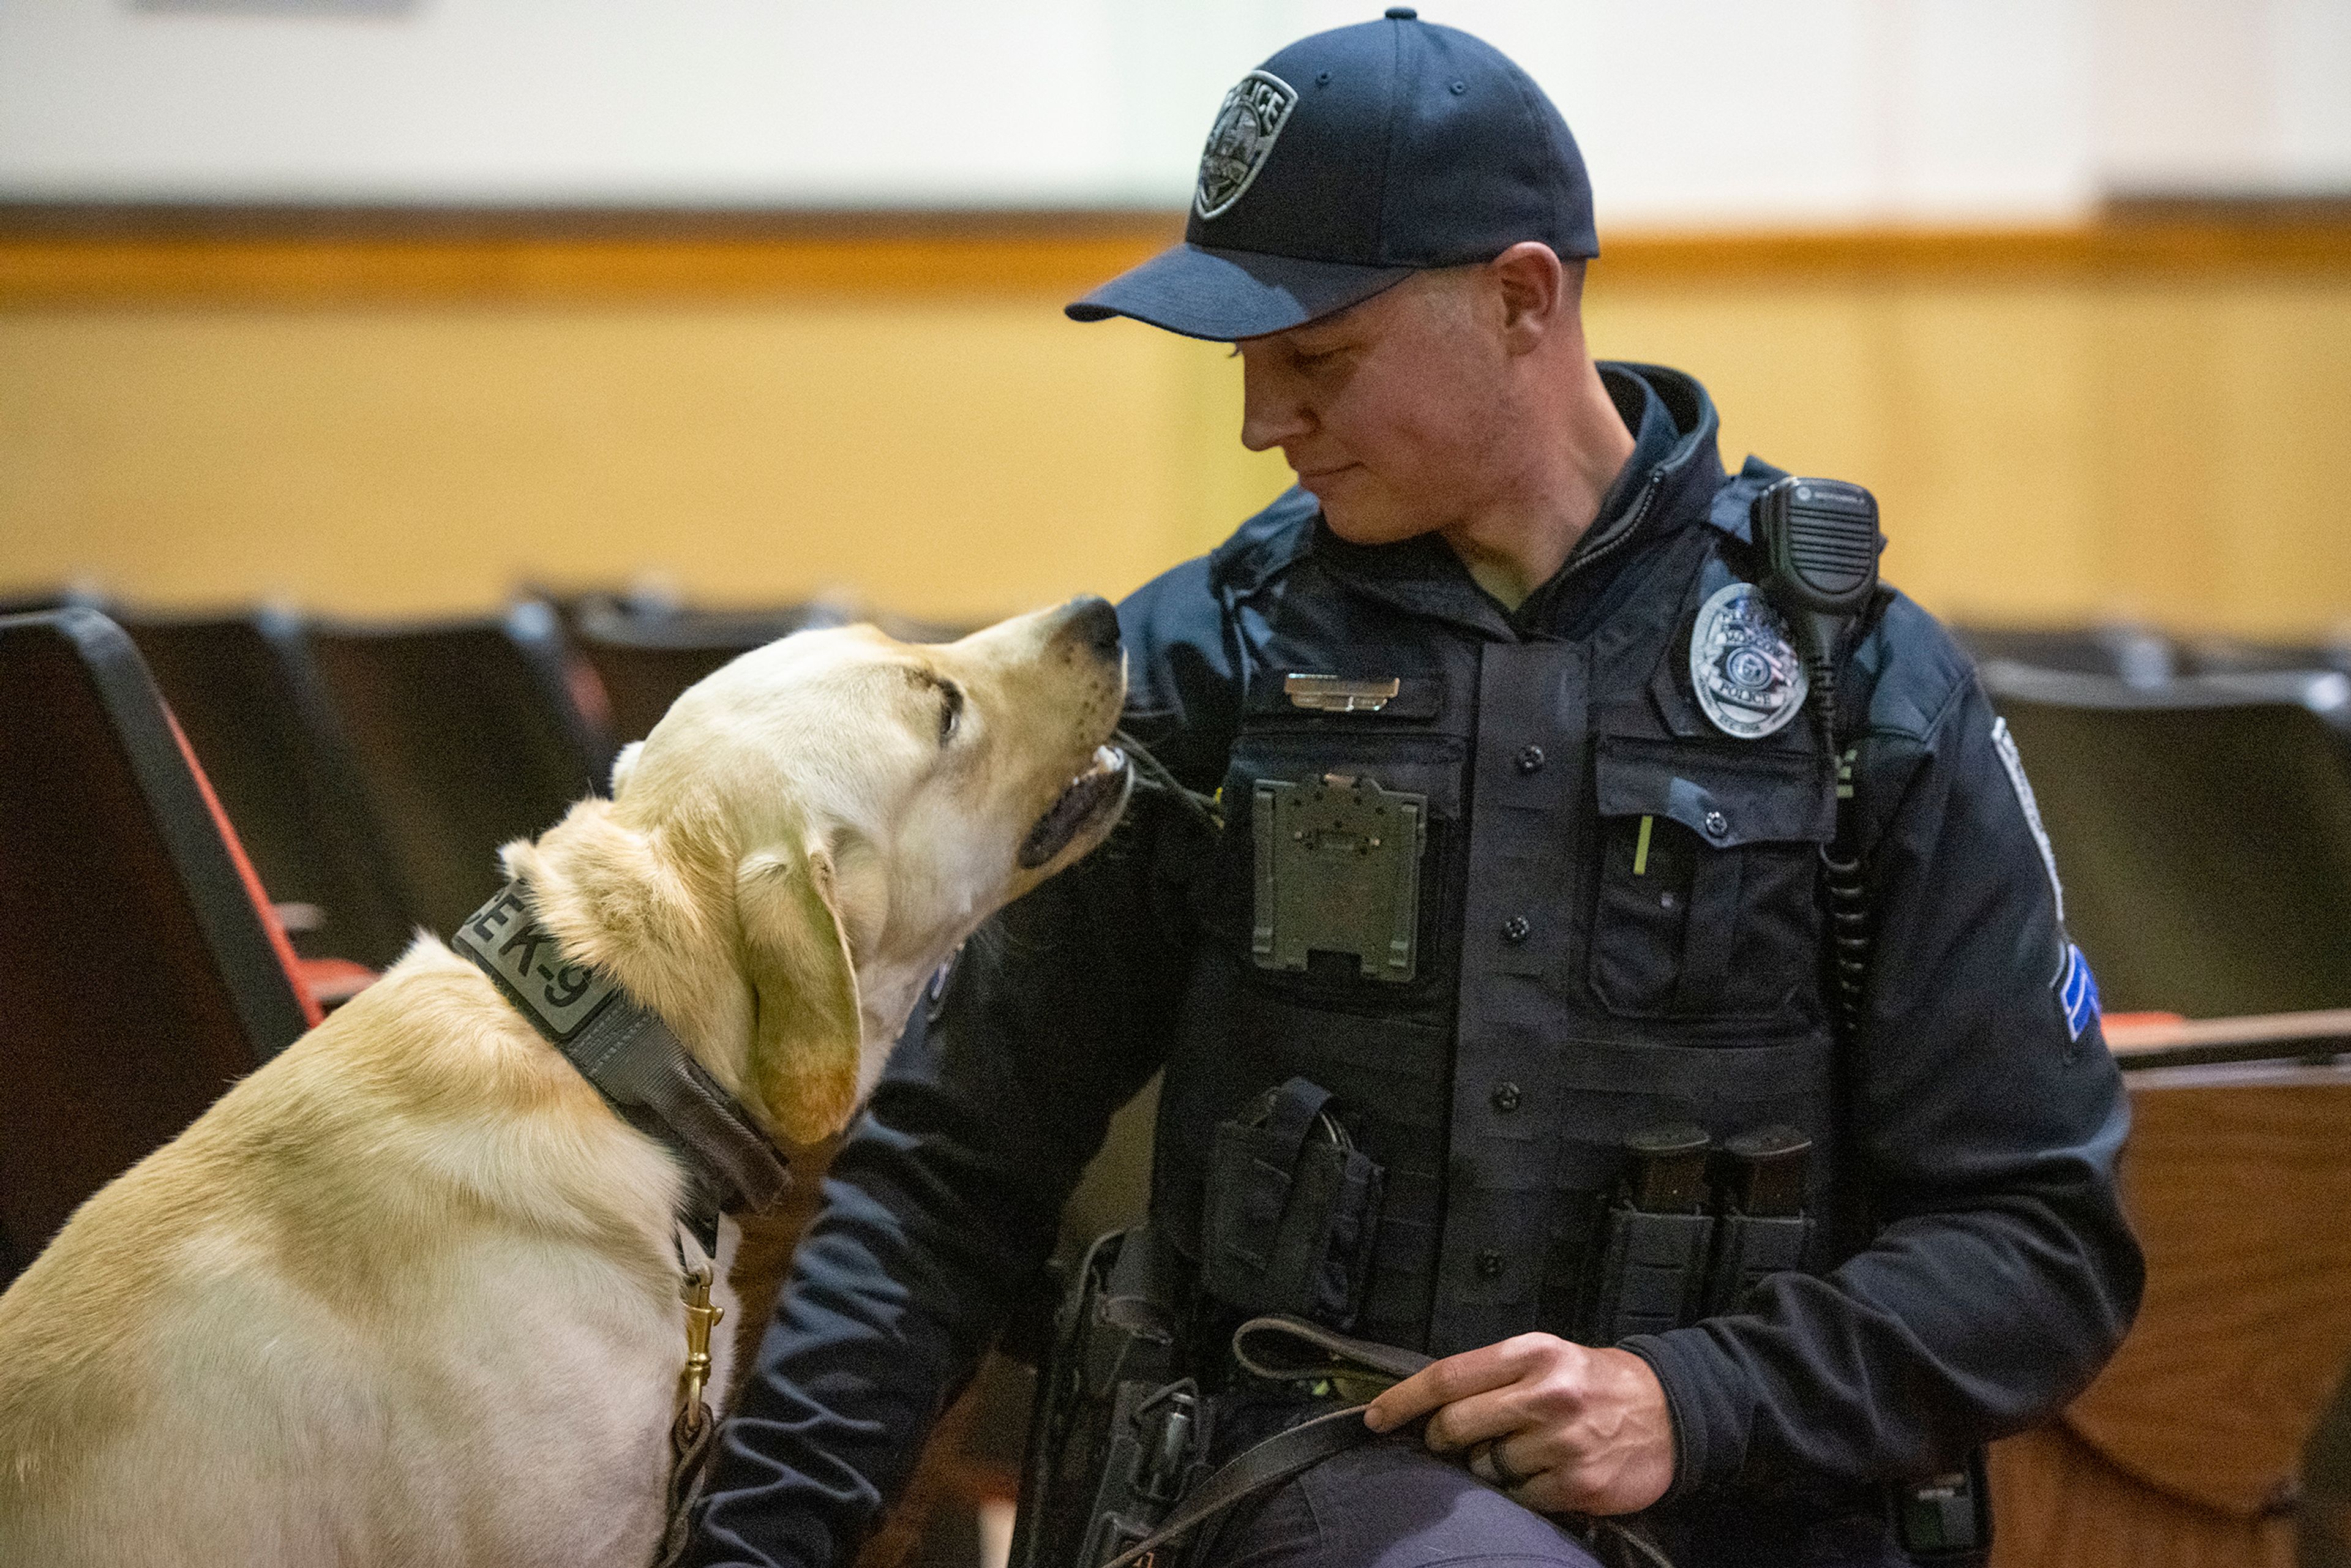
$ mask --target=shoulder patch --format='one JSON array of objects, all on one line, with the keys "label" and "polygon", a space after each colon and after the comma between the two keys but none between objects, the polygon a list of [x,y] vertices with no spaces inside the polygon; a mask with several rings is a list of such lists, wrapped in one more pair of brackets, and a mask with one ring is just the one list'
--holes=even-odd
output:
[{"label": "shoulder patch", "polygon": [[2053,846],[2046,832],[2032,789],[2023,768],[2018,747],[2003,718],[1995,718],[1991,733],[1994,747],[2019,801],[2042,857],[2055,902],[2057,917],[2061,926],[2064,917],[2064,894],[2056,866]]}]

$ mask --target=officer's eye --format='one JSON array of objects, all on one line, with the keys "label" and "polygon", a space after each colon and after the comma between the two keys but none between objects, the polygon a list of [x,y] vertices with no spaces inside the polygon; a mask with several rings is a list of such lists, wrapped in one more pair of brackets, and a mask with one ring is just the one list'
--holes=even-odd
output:
[{"label": "officer's eye", "polygon": [[941,699],[938,733],[939,744],[944,747],[950,743],[958,727],[965,702],[964,692],[955,682],[942,680],[939,685]]}]

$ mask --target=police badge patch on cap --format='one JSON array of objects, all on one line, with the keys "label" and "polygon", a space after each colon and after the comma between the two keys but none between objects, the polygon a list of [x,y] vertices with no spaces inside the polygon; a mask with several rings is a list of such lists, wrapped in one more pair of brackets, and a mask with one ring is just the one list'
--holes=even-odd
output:
[{"label": "police badge patch on cap", "polygon": [[1282,79],[1263,69],[1251,70],[1228,94],[1211,128],[1199,169],[1194,205],[1203,220],[1214,219],[1230,208],[1249,188],[1264,163],[1298,99],[1296,91]]},{"label": "police badge patch on cap", "polygon": [[1688,650],[1691,682],[1699,705],[1708,719],[1722,732],[1740,739],[1760,739],[1780,731],[1801,711],[1809,686],[1803,665],[1782,619],[1755,584],[1733,581],[1710,596],[1698,614]]}]

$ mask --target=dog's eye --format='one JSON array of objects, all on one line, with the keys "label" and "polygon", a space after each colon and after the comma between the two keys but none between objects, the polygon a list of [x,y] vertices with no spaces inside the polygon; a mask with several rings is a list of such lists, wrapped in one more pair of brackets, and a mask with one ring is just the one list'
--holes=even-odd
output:
[{"label": "dog's eye", "polygon": [[957,729],[965,701],[961,687],[952,681],[942,681],[939,687],[942,700],[939,722],[939,743],[943,747],[951,741]]}]

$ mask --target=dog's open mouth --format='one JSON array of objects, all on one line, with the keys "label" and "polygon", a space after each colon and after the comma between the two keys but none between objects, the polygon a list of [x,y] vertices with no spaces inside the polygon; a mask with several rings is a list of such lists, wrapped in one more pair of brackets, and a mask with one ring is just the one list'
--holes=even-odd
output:
[{"label": "dog's open mouth", "polygon": [[1034,825],[1019,849],[1018,860],[1022,869],[1033,869],[1049,862],[1100,818],[1117,810],[1125,799],[1130,769],[1126,754],[1115,746],[1098,746],[1087,770],[1076,776]]}]

